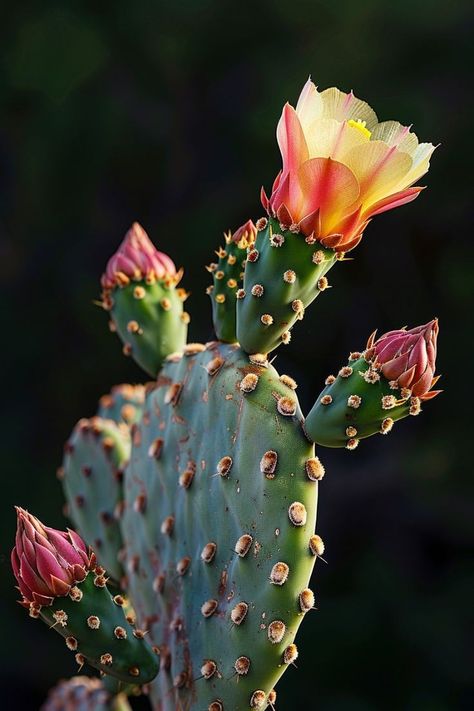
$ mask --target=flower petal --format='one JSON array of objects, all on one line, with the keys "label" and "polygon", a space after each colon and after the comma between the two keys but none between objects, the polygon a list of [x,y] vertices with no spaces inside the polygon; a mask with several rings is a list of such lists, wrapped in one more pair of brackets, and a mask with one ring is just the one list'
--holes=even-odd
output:
[{"label": "flower petal", "polygon": [[366,126],[370,131],[378,122],[377,115],[367,103],[355,97],[352,91],[348,94],[334,87],[324,90],[321,95],[323,100],[323,116],[329,118],[334,118],[339,121],[357,120],[366,122]]},{"label": "flower petal", "polygon": [[367,216],[373,216],[408,203],[414,200],[424,188],[422,187],[411,187],[393,194],[377,202],[367,209],[366,213],[363,213]]},{"label": "flower petal", "polygon": [[329,158],[314,158],[303,164],[298,172],[299,183],[305,199],[303,209],[304,215],[300,215],[300,219],[319,208],[321,215],[321,227],[322,235],[330,234],[332,227],[343,214],[357,199],[359,195],[359,184],[353,172],[345,165]]},{"label": "flower petal", "polygon": [[395,147],[390,147],[381,141],[371,141],[367,144],[356,146],[348,152],[345,158],[345,162],[355,174],[360,184],[360,199],[365,209],[393,193],[401,183],[405,183],[404,188],[409,184],[404,181],[412,166],[412,159],[408,154],[398,152]]},{"label": "flower petal", "polygon": [[391,147],[396,146],[400,151],[408,153],[412,157],[418,146],[418,139],[416,135],[410,131],[409,127],[403,125],[396,121],[386,121],[378,124],[373,128],[371,140],[378,140],[382,141]]},{"label": "flower petal", "polygon": [[308,157],[308,150],[304,134],[298,117],[294,108],[287,103],[284,107],[280,120],[277,127],[277,140],[281,152],[283,163],[283,174],[297,169]]},{"label": "flower petal", "polygon": [[321,117],[323,110],[323,100],[321,95],[314,84],[309,77],[309,79],[304,86],[297,103],[296,112],[300,121],[304,132],[307,134],[308,127],[317,119]]},{"label": "flower petal", "polygon": [[355,127],[350,125],[346,122],[341,122],[331,118],[323,118],[313,122],[306,133],[306,138],[310,156],[313,157],[329,157],[344,163],[344,159],[349,150],[358,145],[367,144],[371,138]]}]

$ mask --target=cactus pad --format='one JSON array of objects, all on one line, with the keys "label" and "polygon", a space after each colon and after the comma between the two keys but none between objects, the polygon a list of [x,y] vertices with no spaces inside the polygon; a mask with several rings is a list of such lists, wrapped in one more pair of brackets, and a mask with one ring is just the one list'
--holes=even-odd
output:
[{"label": "cactus pad", "polygon": [[289,342],[291,329],[296,321],[303,318],[305,309],[328,285],[325,275],[336,261],[336,251],[323,247],[314,239],[306,238],[301,234],[295,234],[289,230],[282,230],[276,220],[264,220],[257,223],[260,227],[255,245],[248,251],[243,287],[237,302],[237,340],[247,353],[267,353],[277,348],[279,344]]},{"label": "cactus pad", "polygon": [[165,365],[153,390],[148,393],[142,422],[133,428],[133,452],[126,478],[126,507],[123,522],[129,589],[140,625],[149,629],[152,640],[161,649],[162,669],[151,690],[156,708],[225,709],[265,708],[277,680],[297,655],[294,637],[305,613],[313,607],[314,597],[307,587],[316,557],[310,545],[316,519],[317,481],[323,471],[302,429],[302,419],[291,378],[280,376],[262,355],[250,358],[237,347],[214,343],[188,346],[183,356],[173,356]]},{"label": "cactus pad", "polygon": [[130,457],[130,434],[126,424],[117,424],[112,420],[105,420],[97,416],[88,420],[84,419],[79,421],[65,446],[63,465],[59,472],[62,481],[67,504],[68,514],[82,536],[94,549],[99,561],[116,581],[120,580],[123,571],[118,560],[118,554],[122,546],[121,534],[118,519],[123,503],[122,484],[124,468]]}]

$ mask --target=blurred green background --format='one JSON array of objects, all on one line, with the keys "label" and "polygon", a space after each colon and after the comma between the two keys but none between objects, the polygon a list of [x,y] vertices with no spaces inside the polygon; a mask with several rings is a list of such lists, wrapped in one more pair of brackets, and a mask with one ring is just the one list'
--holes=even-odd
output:
[{"label": "blurred green background", "polygon": [[274,130],[284,101],[295,101],[309,73],[320,87],[336,85],[369,100],[381,118],[411,123],[421,139],[442,144],[423,183],[430,186],[415,203],[374,219],[352,260],[331,271],[332,290],[321,297],[295,331],[291,345],[278,355],[276,367],[297,377],[304,410],[309,408],[327,373],[343,365],[348,351],[362,347],[374,327],[384,330],[441,317],[439,367],[445,392],[426,407],[422,417],[398,424],[391,435],[364,442],[356,452],[320,450],[328,473],[321,487],[318,531],[326,541],[328,565],[317,563],[313,584],[320,607],[301,628],[299,669],[290,669],[279,687],[278,709],[447,711],[473,708],[473,548],[471,379],[473,263],[471,207],[473,152],[472,67],[473,5],[467,0],[333,1],[233,2],[227,0],[115,3],[41,1],[2,7],[2,62],[0,66],[0,266],[3,347],[2,444],[0,706],[10,709],[37,709],[56,678],[73,674],[76,666],[57,636],[31,620],[17,604],[8,559],[14,533],[13,503],[27,507],[51,525],[63,527],[61,491],[54,474],[61,460],[62,445],[78,417],[93,414],[97,398],[117,382],[142,380],[139,369],[122,357],[118,341],[108,332],[106,315],[93,305],[102,268],[133,219],[141,221],[159,247],[187,269],[183,285],[190,290],[191,340],[210,338],[210,308],[204,290],[209,280],[204,268],[224,231],[262,213],[258,198],[261,183],[269,187],[280,164]]}]

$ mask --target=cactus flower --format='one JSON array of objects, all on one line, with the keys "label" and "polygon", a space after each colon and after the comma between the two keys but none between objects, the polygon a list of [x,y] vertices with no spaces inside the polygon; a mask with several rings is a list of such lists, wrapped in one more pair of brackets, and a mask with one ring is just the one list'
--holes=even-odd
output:
[{"label": "cactus flower", "polygon": [[17,515],[17,529],[15,545],[11,554],[11,560],[13,571],[23,598],[22,605],[51,605],[55,597],[67,595],[74,584],[84,580],[90,567],[91,563],[85,544],[73,530],[61,531],[45,526],[35,517],[20,507],[16,507]]},{"label": "cactus flower", "polygon": [[127,232],[117,251],[109,260],[101,282],[104,289],[110,289],[118,284],[122,285],[130,280],[139,281],[146,279],[163,279],[170,278],[173,282],[177,277],[177,270],[171,258],[156,249],[145,231],[136,221]]},{"label": "cactus flower", "polygon": [[440,390],[431,390],[440,376],[434,377],[437,346],[437,338],[439,329],[437,318],[426,324],[409,330],[404,329],[390,331],[375,341],[375,333],[370,337],[367,345],[366,358],[372,359],[375,367],[380,368],[383,375],[397,387],[410,389],[412,396],[416,396],[421,400],[428,400],[439,394]]},{"label": "cactus flower", "polygon": [[423,188],[412,185],[428,171],[430,157],[436,147],[429,143],[420,143],[411,129],[395,121],[379,122],[375,113],[367,103],[336,88],[329,88],[320,93],[309,79],[301,92],[296,108],[286,103],[277,128],[277,138],[282,156],[283,167],[274,182],[270,198],[262,191],[262,204],[270,216],[277,218],[284,227],[289,227],[321,242],[324,246],[341,251],[348,251],[357,245],[367,224],[373,216],[414,200]]}]

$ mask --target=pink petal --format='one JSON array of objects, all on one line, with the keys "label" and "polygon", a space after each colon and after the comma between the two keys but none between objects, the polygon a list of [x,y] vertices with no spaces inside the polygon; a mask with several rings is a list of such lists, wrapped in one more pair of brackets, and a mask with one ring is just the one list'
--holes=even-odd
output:
[{"label": "pink petal", "polygon": [[424,188],[422,187],[412,187],[393,194],[377,202],[368,209],[367,216],[373,216],[406,204],[414,200]]},{"label": "pink petal", "polygon": [[29,589],[47,595],[50,591],[47,585],[32,568],[24,556],[20,559],[20,575],[23,582]]},{"label": "pink petal", "polygon": [[389,380],[398,380],[402,374],[406,371],[406,368],[408,360],[408,354],[403,354],[383,363],[382,368],[382,372],[385,377]]},{"label": "pink petal", "polygon": [[324,236],[332,232],[331,226],[336,224],[341,217],[357,199],[359,194],[359,185],[356,177],[348,167],[330,158],[314,158],[305,162],[300,168],[298,172],[299,183],[303,197],[303,214],[307,214],[319,208],[321,213],[322,231]]},{"label": "pink petal", "polygon": [[51,575],[53,575],[60,579],[67,581],[68,578],[67,573],[59,564],[55,556],[46,549],[42,547],[38,546],[36,550],[36,567],[40,576],[46,581],[49,581]]},{"label": "pink petal", "polygon": [[296,172],[300,165],[308,159],[309,155],[307,146],[303,131],[297,114],[294,108],[287,103],[284,107],[280,120],[277,127],[277,140],[281,152],[283,164],[283,173],[287,173],[292,171]]}]

